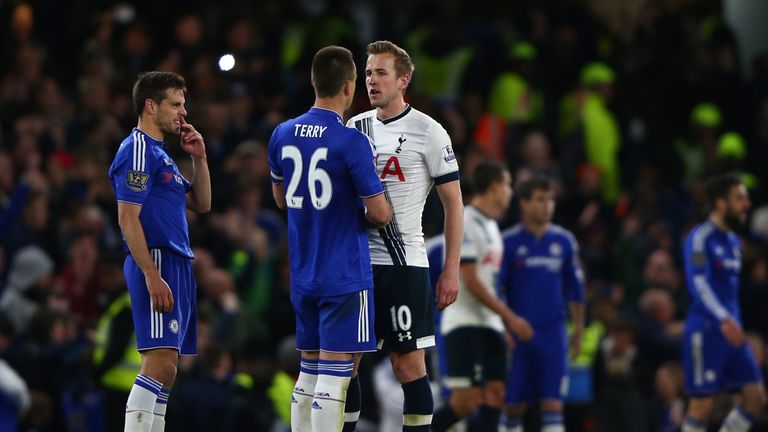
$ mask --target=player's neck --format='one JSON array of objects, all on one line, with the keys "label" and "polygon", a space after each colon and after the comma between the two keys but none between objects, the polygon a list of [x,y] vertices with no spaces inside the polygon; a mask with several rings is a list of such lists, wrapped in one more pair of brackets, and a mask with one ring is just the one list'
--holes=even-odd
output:
[{"label": "player's neck", "polygon": [[332,111],[336,113],[343,118],[345,110],[345,102],[338,98],[316,98],[313,107],[318,108],[324,109]]},{"label": "player's neck", "polygon": [[500,216],[501,210],[490,200],[481,195],[482,196],[477,196],[471,201],[471,205],[477,209],[481,214],[490,219],[496,219]]},{"label": "player's neck", "polygon": [[138,121],[137,128],[152,138],[157,141],[164,141],[164,135],[159,127],[155,123],[148,119],[143,119],[140,117]]},{"label": "player's neck", "polygon": [[403,112],[407,109],[408,105],[401,96],[392,100],[390,103],[383,107],[376,107],[376,115],[379,120],[386,120],[395,117]]},{"label": "player's neck", "polygon": [[547,231],[550,225],[549,222],[543,223],[543,224],[535,222],[529,221],[524,221],[523,225],[526,231],[530,232],[536,239],[540,239]]},{"label": "player's neck", "polygon": [[709,217],[709,221],[719,229],[722,231],[729,231],[731,230],[725,221],[725,219],[720,213],[716,212],[712,212]]}]

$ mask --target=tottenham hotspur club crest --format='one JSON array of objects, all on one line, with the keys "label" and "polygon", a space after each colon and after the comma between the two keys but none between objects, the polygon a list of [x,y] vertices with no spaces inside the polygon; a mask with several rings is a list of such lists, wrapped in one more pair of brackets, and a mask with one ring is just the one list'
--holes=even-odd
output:
[{"label": "tottenham hotspur club crest", "polygon": [[407,139],[405,138],[403,134],[402,133],[398,139],[398,141],[399,143],[395,151],[395,153],[399,154],[401,152],[401,148],[403,144]]}]

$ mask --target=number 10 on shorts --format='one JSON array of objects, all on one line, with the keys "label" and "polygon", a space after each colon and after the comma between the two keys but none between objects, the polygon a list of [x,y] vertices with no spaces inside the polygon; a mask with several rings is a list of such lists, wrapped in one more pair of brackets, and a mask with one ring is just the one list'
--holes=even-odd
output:
[{"label": "number 10 on shorts", "polygon": [[400,342],[407,340],[411,340],[412,338],[410,330],[412,323],[412,317],[410,309],[407,305],[402,305],[400,306],[393,306],[390,308],[393,330],[398,332],[398,338]]}]

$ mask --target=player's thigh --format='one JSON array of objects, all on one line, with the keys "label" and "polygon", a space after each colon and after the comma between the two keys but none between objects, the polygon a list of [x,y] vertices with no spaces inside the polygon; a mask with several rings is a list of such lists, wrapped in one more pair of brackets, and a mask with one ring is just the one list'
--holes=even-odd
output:
[{"label": "player's thigh", "polygon": [[537,337],[538,353],[538,359],[537,363],[539,372],[537,376],[537,391],[539,400],[555,400],[559,401],[563,399],[567,393],[567,386],[568,382],[567,373],[567,361],[568,347],[566,331],[564,326],[558,326],[543,332]]},{"label": "player's thigh", "polygon": [[744,342],[740,347],[729,347],[730,355],[723,369],[722,376],[722,383],[724,387],[730,390],[739,390],[748,384],[763,383],[763,376],[758,366],[750,345]]},{"label": "player's thigh", "polygon": [[320,324],[319,302],[317,297],[303,294],[291,291],[290,298],[295,315],[296,323],[296,348],[301,351],[320,351]]},{"label": "player's thigh", "polygon": [[376,351],[376,338],[373,330],[374,316],[373,293],[372,288],[349,293],[335,296],[323,297],[318,298],[319,310],[319,328],[320,350],[328,352],[343,353],[356,353]]},{"label": "player's thigh", "polygon": [[[186,294],[191,288],[185,278],[179,276],[187,268],[191,276],[191,264],[188,259],[168,251],[160,249],[151,249],[150,254],[161,276],[167,283],[174,299],[174,304],[170,312],[161,312],[155,309],[150,298],[143,273],[131,255],[127,256],[124,266],[124,272],[131,299],[131,307],[138,349],[142,351],[150,349],[169,348],[181,351],[183,339],[183,335],[179,332],[189,319],[182,312],[188,313]],[[180,297],[185,297],[180,301]]]},{"label": "player's thigh", "polygon": [[387,266],[373,265],[374,277],[376,313],[376,334],[380,341],[380,345],[385,342],[391,351],[401,353],[406,353],[419,349],[427,348],[435,345],[433,300],[429,280],[429,268],[406,266]]},{"label": "player's thigh", "polygon": [[508,351],[507,347],[507,343],[503,334],[493,329],[485,328],[481,330],[482,350],[482,364],[483,380],[486,384],[489,381],[504,382],[506,378],[508,361],[507,355]]},{"label": "player's thigh", "polygon": [[731,348],[722,336],[718,325],[689,325],[687,322],[683,339],[683,353],[684,385],[686,393],[693,397],[703,397],[715,394],[723,385],[723,372],[730,356]]},{"label": "player's thigh", "polygon": [[197,351],[198,330],[197,327],[198,322],[197,317],[197,287],[192,266],[192,261],[180,256],[176,257],[174,282],[177,287],[177,294],[174,298],[175,303],[174,308],[178,310],[178,317],[175,322],[173,317],[167,326],[172,333],[177,333],[179,338],[179,354],[183,356],[196,355]]},{"label": "player's thigh", "polygon": [[535,355],[535,350],[532,342],[524,342],[516,341],[516,345],[512,351],[506,381],[506,390],[505,399],[507,405],[515,405],[522,404],[533,401],[534,395],[533,388],[538,372]]},{"label": "player's thigh", "polygon": [[483,377],[483,369],[484,353],[482,329],[477,327],[460,327],[451,331],[444,337],[446,356],[446,369],[443,380],[446,387],[452,390],[463,389],[482,386],[484,382]]}]

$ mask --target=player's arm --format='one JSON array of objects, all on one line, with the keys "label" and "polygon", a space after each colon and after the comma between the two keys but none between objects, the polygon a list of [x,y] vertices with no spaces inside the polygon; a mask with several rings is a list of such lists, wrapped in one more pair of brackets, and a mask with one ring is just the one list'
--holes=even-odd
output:
[{"label": "player's arm", "polygon": [[463,205],[461,192],[458,179],[435,186],[443,206],[445,217],[444,229],[445,237],[445,256],[444,267],[436,285],[437,306],[440,311],[456,301],[458,293],[458,279],[463,233]]},{"label": "player's arm", "polygon": [[184,117],[181,117],[181,127],[180,142],[183,150],[191,156],[192,162],[192,173],[191,190],[187,197],[187,207],[199,213],[206,213],[210,211],[212,199],[210,176],[207,159],[204,141],[202,135],[190,124],[186,123]]},{"label": "player's arm", "polygon": [[144,275],[153,306],[157,310],[163,312],[170,312],[174,301],[169,286],[162,278],[158,269],[150,255],[144,231],[139,218],[142,207],[143,206],[118,200],[118,222],[130,252],[139,267]]},{"label": "player's arm", "polygon": [[482,304],[490,309],[497,314],[502,317],[507,327],[521,339],[525,341],[530,339],[533,335],[533,331],[530,325],[523,319],[517,315],[499,299],[491,293],[490,288],[485,286],[478,276],[477,269],[477,265],[475,261],[463,260],[460,266],[460,274],[465,286],[471,295],[477,299]]},{"label": "player's arm", "polygon": [[377,228],[382,228],[390,223],[392,216],[392,208],[384,193],[380,193],[374,196],[363,198],[366,209],[366,219]]},{"label": "player's arm", "polygon": [[570,336],[571,354],[576,355],[580,352],[585,324],[585,280],[579,256],[579,249],[578,244],[572,234],[568,233],[566,236],[568,241],[568,254],[566,263],[563,266],[562,274],[565,294],[570,314],[570,318],[573,325],[573,331]]},{"label": "player's arm", "polygon": [[686,248],[685,258],[688,271],[688,277],[689,291],[691,295],[698,298],[713,318],[720,322],[721,331],[728,342],[734,346],[740,346],[745,340],[745,335],[740,325],[720,302],[712,288],[710,269],[712,263],[707,253],[706,241],[693,245],[694,241],[689,239],[690,249]]},{"label": "player's arm", "polygon": [[272,190],[274,199],[279,209],[286,209],[286,202],[285,197],[284,186],[282,182],[280,183],[272,183]]}]

